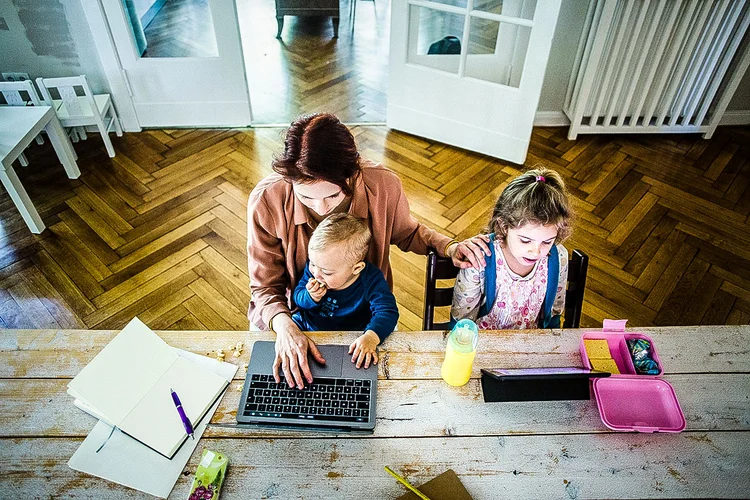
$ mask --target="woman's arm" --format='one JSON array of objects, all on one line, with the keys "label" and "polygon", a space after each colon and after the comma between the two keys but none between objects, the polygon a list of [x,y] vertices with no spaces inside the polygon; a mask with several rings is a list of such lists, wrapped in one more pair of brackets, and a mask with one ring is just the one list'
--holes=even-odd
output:
[{"label": "woman's arm", "polygon": [[452,242],[451,238],[441,234],[416,220],[411,213],[409,204],[398,176],[392,172],[388,172],[391,179],[388,179],[387,195],[392,206],[387,208],[392,226],[391,243],[397,245],[401,250],[426,255],[430,248],[434,248],[440,256],[445,256],[446,247]]},{"label": "woman's arm", "polygon": [[397,186],[399,190],[399,196],[394,219],[392,243],[396,244],[402,251],[409,251],[420,254],[426,254],[429,248],[434,248],[440,256],[446,256],[451,258],[455,266],[460,268],[471,267],[479,269],[483,268],[485,264],[484,255],[490,255],[488,244],[490,239],[485,235],[478,235],[459,242],[441,234],[416,220],[411,214],[409,204],[399,179]]},{"label": "woman's arm", "polygon": [[269,325],[271,318],[280,313],[290,313],[287,297],[287,289],[292,287],[286,268],[286,261],[280,238],[276,234],[276,222],[263,197],[263,192],[257,193],[253,191],[248,202],[248,243],[247,247],[248,257],[248,270],[251,293],[251,299],[255,308],[260,314],[263,324]]},{"label": "woman's arm", "polygon": [[273,372],[276,382],[281,381],[278,374],[280,369],[291,387],[304,388],[305,382],[312,383],[312,375],[308,365],[307,356],[308,349],[318,362],[325,363],[324,359],[315,345],[297,326],[292,320],[286,293],[291,286],[286,268],[286,262],[280,239],[275,235],[276,223],[263,197],[263,192],[255,192],[251,194],[248,204],[248,268],[250,280],[251,299],[263,322],[276,332],[276,356],[273,366]]},{"label": "woman's arm", "polygon": [[453,301],[451,309],[451,317],[457,320],[464,319],[470,319],[476,321],[479,309],[484,298],[484,269],[479,270],[471,267],[459,270],[454,287]]}]

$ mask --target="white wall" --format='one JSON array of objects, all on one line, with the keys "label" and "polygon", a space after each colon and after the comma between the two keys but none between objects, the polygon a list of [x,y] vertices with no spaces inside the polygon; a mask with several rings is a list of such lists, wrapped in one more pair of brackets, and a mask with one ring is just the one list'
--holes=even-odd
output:
[{"label": "white wall", "polygon": [[27,72],[32,79],[39,77],[56,77],[86,75],[94,92],[110,92],[81,3],[93,0],[0,0],[0,18],[4,19],[8,29],[0,29],[0,72]]},{"label": "white wall", "polygon": [[582,31],[588,4],[588,0],[564,0],[561,5],[556,29],[551,48],[538,108],[539,111],[554,112],[562,112],[568,83],[573,66],[578,44]]},{"label": "white wall", "polygon": [[727,109],[729,111],[745,111],[750,113],[750,70],[744,76],[739,85]]}]

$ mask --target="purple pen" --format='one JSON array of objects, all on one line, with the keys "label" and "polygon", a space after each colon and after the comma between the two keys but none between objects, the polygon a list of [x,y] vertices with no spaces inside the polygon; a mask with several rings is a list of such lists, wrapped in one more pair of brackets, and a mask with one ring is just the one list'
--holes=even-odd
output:
[{"label": "purple pen", "polygon": [[174,390],[170,388],[171,395],[174,403],[176,407],[186,432],[190,437],[194,439],[194,431],[190,421],[187,417],[185,413],[180,400],[177,394]]}]

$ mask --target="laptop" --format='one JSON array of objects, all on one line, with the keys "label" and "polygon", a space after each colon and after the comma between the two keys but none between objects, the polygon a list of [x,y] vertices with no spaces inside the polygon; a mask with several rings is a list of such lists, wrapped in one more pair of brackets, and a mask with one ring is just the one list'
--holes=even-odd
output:
[{"label": "laptop", "polygon": [[348,345],[317,345],[326,361],[326,365],[321,365],[308,356],[308,363],[313,376],[313,384],[305,384],[305,389],[290,389],[282,374],[280,384],[275,382],[272,371],[275,354],[275,342],[257,341],[254,345],[248,365],[247,373],[237,414],[237,424],[251,424],[268,427],[339,431],[359,431],[372,432],[375,426],[375,415],[377,395],[377,367],[372,365],[367,369],[357,369],[348,352]]}]

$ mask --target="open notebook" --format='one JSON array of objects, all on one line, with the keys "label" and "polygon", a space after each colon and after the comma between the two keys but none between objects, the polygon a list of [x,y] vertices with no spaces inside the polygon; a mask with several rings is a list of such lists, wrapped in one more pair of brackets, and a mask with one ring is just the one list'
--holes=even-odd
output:
[{"label": "open notebook", "polygon": [[172,457],[187,438],[186,433],[170,394],[171,388],[179,395],[184,411],[195,427],[229,384],[227,380],[181,356],[138,319],[134,318],[68,385],[68,393],[76,398],[76,405],[112,426],[116,426],[122,431],[168,458]]}]

